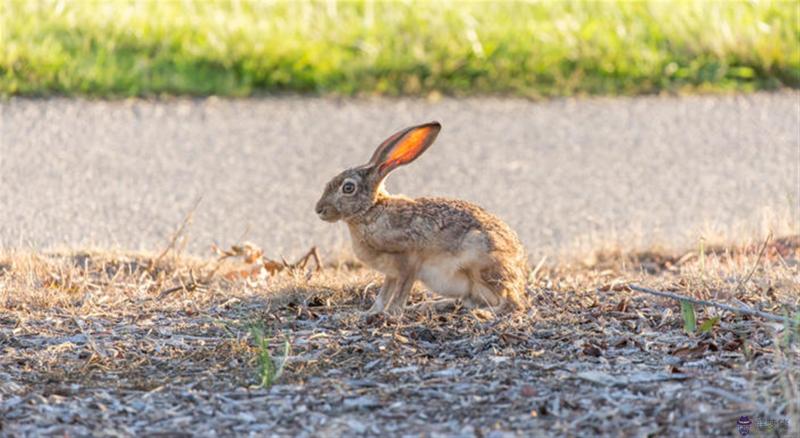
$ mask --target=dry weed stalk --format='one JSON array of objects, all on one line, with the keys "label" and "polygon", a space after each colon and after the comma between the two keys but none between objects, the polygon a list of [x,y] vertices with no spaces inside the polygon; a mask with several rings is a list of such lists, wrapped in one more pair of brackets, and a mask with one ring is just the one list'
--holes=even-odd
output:
[{"label": "dry weed stalk", "polygon": [[153,264],[156,265],[171,251],[175,251],[179,239],[186,233],[192,221],[195,212],[199,206],[202,200],[202,197],[198,197],[185,216],[183,220],[177,229],[171,236],[168,244],[160,254],[154,260]]},{"label": "dry weed stalk", "polygon": [[697,299],[683,295],[646,288],[635,284],[629,284],[624,287],[636,291],[646,293],[657,296],[668,298],[681,302],[687,302],[698,305],[715,307],[724,310],[739,314],[754,315],[770,320],[785,323],[789,325],[793,322],[788,318],[779,316],[749,308],[745,306],[737,307],[710,301]]},{"label": "dry weed stalk", "polygon": [[258,277],[264,269],[270,275],[274,275],[285,270],[290,271],[305,270],[309,260],[313,260],[315,264],[314,271],[318,272],[322,269],[322,265],[318,250],[316,246],[311,247],[308,251],[294,263],[288,263],[282,256],[280,261],[266,258],[262,249],[256,245],[250,242],[246,242],[240,245],[235,245],[231,246],[230,250],[223,250],[215,245],[212,246],[212,251],[219,256],[218,261],[219,262],[232,257],[240,257],[248,267],[244,269],[237,270],[229,272],[224,276],[229,279]]}]

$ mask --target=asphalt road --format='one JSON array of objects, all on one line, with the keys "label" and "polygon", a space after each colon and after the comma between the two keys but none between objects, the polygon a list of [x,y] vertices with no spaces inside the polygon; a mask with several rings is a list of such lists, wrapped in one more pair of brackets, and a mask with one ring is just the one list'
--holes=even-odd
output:
[{"label": "asphalt road", "polygon": [[779,218],[793,220],[797,230],[800,177],[800,93],[785,92],[744,96],[669,98],[612,98],[540,102],[500,99],[439,100],[345,100],[294,98],[243,100],[108,101],[11,99],[0,104],[0,247],[50,249],[88,247],[160,250],[198,198],[202,197],[189,232],[189,251],[206,255],[212,241],[224,246],[244,239],[254,241],[273,255],[295,256],[314,243],[329,254],[350,247],[344,225],[323,223],[312,211],[326,181],[345,167],[363,163],[381,140],[401,127],[436,119],[444,125],[438,140],[420,160],[390,176],[388,189],[413,196],[444,195],[476,201],[508,221],[520,234],[533,256],[600,241],[693,245],[701,234],[724,232],[758,232]]}]

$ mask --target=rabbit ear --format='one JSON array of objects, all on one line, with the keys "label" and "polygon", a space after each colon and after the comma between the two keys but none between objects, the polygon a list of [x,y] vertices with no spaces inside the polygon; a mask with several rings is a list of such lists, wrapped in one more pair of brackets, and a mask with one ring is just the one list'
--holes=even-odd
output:
[{"label": "rabbit ear", "polygon": [[369,164],[373,166],[380,177],[384,176],[397,167],[411,162],[424,152],[435,140],[442,126],[437,121],[424,124],[407,128],[394,134],[384,141],[376,150],[370,160]]}]

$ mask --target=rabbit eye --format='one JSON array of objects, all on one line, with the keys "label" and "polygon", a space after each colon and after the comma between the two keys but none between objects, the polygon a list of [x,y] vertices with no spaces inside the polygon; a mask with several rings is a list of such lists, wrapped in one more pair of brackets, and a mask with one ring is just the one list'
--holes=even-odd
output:
[{"label": "rabbit eye", "polygon": [[352,194],[354,193],[356,189],[356,185],[354,182],[350,181],[346,181],[342,184],[341,189],[344,194]]}]

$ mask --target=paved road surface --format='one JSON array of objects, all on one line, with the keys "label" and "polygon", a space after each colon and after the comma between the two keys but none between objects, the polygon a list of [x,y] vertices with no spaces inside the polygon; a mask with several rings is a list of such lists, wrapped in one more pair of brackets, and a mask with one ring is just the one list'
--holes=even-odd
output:
[{"label": "paved road surface", "polygon": [[93,246],[159,250],[198,197],[202,197],[190,233],[190,251],[205,254],[213,241],[225,246],[245,238],[261,245],[271,254],[295,255],[313,243],[329,252],[349,247],[345,226],[322,223],[312,210],[326,180],[344,167],[364,162],[382,139],[403,126],[436,119],[445,126],[436,144],[418,161],[390,176],[389,189],[412,195],[447,195],[477,201],[507,220],[520,234],[534,256],[594,240],[692,245],[710,223],[716,229],[758,230],[766,214],[798,215],[800,172],[800,94],[793,92],[732,97],[716,97],[561,100],[540,103],[502,99],[444,100],[434,103],[418,100],[343,101],[327,99],[284,98],[234,101],[211,99],[158,102],[13,99],[0,104],[0,246],[47,248]]}]

